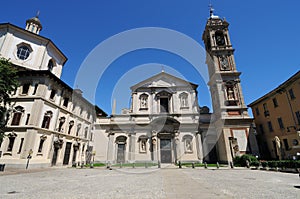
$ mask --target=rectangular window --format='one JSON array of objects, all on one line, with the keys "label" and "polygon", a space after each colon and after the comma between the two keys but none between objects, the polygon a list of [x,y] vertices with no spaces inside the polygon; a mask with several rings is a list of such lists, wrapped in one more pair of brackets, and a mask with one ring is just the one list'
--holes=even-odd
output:
[{"label": "rectangular window", "polygon": [[15,112],[13,116],[13,117],[11,125],[19,125],[20,123],[21,118],[22,114],[21,112]]},{"label": "rectangular window", "polygon": [[64,107],[68,107],[69,98],[64,98],[63,105]]},{"label": "rectangular window", "polygon": [[26,95],[26,93],[27,95],[30,87],[30,84],[24,84],[22,88],[22,94]]},{"label": "rectangular window", "polygon": [[284,125],[281,117],[279,118],[277,118],[280,129],[284,129]]},{"label": "rectangular window", "polygon": [[293,89],[289,89],[289,91],[288,91],[291,99],[295,99],[295,95],[294,94]]},{"label": "rectangular window", "polygon": [[285,150],[289,150],[289,146],[288,141],[287,139],[283,139],[283,143],[284,143]]},{"label": "rectangular window", "polygon": [[273,132],[273,129],[271,121],[268,121],[268,126],[269,132]]},{"label": "rectangular window", "polygon": [[35,84],[33,94],[31,95],[35,95],[37,91],[38,87],[38,84]]},{"label": "rectangular window", "polygon": [[264,112],[265,117],[270,116],[268,108],[266,103],[263,104]]},{"label": "rectangular window", "polygon": [[24,138],[21,138],[20,146],[19,147],[18,154],[21,153],[24,140]]},{"label": "rectangular window", "polygon": [[51,89],[50,99],[53,100],[55,96],[56,92],[57,91],[53,89],[52,91]]},{"label": "rectangular window", "polygon": [[262,124],[259,125],[259,130],[261,134],[264,134],[264,129]]},{"label": "rectangular window", "polygon": [[259,108],[257,107],[256,106],[255,111],[257,116],[260,115]]},{"label": "rectangular window", "polygon": [[300,111],[296,111],[298,112],[295,112],[298,124],[299,126],[300,124]]},{"label": "rectangular window", "polygon": [[11,152],[13,148],[15,140],[15,138],[16,137],[13,136],[9,137],[9,144],[7,150],[9,152]]},{"label": "rectangular window", "polygon": [[40,144],[39,145],[38,152],[41,153],[42,151],[45,139],[40,139]]},{"label": "rectangular window", "polygon": [[278,102],[276,98],[274,98],[272,99],[274,107],[278,107]]}]

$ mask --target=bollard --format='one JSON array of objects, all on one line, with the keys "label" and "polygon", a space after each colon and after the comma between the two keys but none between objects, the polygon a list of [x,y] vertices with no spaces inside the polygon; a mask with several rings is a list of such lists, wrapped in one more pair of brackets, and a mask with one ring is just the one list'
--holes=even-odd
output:
[{"label": "bollard", "polygon": [[161,165],[159,160],[158,163],[158,168],[161,168]]},{"label": "bollard", "polygon": [[219,163],[218,162],[216,163],[217,169],[219,169]]},{"label": "bollard", "polygon": [[250,164],[249,160],[246,160],[246,167],[249,168],[250,168]]},{"label": "bollard", "polygon": [[194,170],[195,166],[195,163],[193,161],[192,163],[192,167]]},{"label": "bollard", "polygon": [[234,167],[233,162],[230,162],[230,166],[232,170]]},{"label": "bollard", "polygon": [[120,162],[120,168],[122,168],[122,162]]},{"label": "bollard", "polygon": [[145,168],[148,168],[148,165],[146,161],[145,164]]},{"label": "bollard", "polygon": [[132,168],[135,168],[135,163],[133,163],[132,166]]},{"label": "bollard", "polygon": [[207,169],[207,164],[208,163],[204,162],[204,168]]},{"label": "bollard", "polygon": [[182,168],[181,161],[179,161],[178,164],[179,168],[181,169]]}]

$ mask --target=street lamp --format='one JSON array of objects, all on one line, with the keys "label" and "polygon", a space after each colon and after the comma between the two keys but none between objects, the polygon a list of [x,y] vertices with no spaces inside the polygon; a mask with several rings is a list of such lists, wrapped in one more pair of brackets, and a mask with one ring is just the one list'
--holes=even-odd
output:
[{"label": "street lamp", "polygon": [[33,156],[31,156],[33,152],[31,148],[28,153],[27,160],[26,169],[28,169],[29,161],[32,157]]}]

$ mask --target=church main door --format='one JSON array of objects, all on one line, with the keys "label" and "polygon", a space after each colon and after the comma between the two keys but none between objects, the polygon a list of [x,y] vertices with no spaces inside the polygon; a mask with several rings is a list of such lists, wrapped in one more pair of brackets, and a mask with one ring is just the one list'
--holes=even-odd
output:
[{"label": "church main door", "polygon": [[172,162],[172,158],[171,143],[171,139],[160,139],[160,151],[161,159],[161,163],[170,163]]},{"label": "church main door", "polygon": [[124,163],[125,161],[125,144],[118,144],[117,155],[117,163]]}]

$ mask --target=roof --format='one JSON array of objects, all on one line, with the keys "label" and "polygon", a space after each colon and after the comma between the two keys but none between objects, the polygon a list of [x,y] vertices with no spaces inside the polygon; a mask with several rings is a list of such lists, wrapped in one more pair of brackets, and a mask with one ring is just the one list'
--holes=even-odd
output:
[{"label": "roof", "polygon": [[0,28],[6,28],[8,32],[9,28],[16,29],[16,30],[28,35],[31,37],[40,39],[45,41],[51,44],[65,59],[63,62],[63,66],[65,64],[68,59],[64,54],[52,41],[52,40],[49,39],[40,35],[33,33],[17,26],[9,23],[0,23]]},{"label": "roof", "polygon": [[195,89],[199,86],[198,85],[187,81],[172,75],[164,72],[163,70],[162,72],[158,73],[158,74],[144,80],[136,84],[129,88],[133,91],[139,88],[152,87],[159,87],[161,86],[157,86],[149,84],[150,83],[155,81],[156,80],[161,79],[170,80],[172,79],[182,83],[186,85],[189,85]]},{"label": "roof", "polygon": [[285,90],[285,88],[289,86],[299,79],[300,79],[300,70],[297,72],[287,80],[274,89],[263,96],[256,100],[247,106],[250,107],[251,107],[260,102],[272,96]]}]

